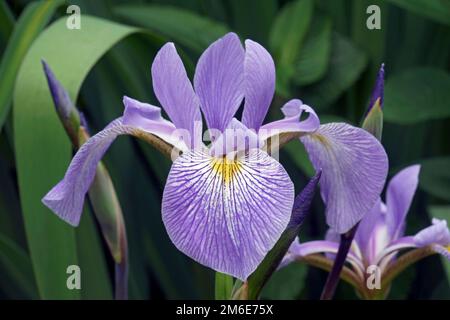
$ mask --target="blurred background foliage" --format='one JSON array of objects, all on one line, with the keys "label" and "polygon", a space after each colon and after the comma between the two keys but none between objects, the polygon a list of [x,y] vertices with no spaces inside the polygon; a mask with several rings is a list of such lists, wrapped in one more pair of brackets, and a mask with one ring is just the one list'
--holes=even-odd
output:
[{"label": "blurred background foliage", "polygon": [[[113,296],[113,263],[88,203],[79,228],[72,228],[61,221],[40,203],[40,199],[63,175],[72,155],[70,144],[55,113],[39,60],[45,59],[86,117],[93,134],[122,113],[122,96],[126,95],[158,105],[151,88],[150,65],[157,51],[166,40],[175,42],[191,77],[199,55],[210,43],[230,30],[263,44],[273,55],[277,68],[276,95],[266,121],[281,117],[280,108],[287,99],[297,97],[315,108],[323,122],[345,121],[358,126],[364,113],[377,70],[383,61],[386,66],[384,145],[390,158],[390,176],[408,164],[421,163],[420,187],[408,216],[407,233],[411,234],[429,224],[431,216],[450,219],[450,74],[450,0],[147,0],[50,1],[1,0],[0,8],[0,298],[108,299]],[[185,298],[214,298],[214,273],[181,254],[170,242],[160,218],[161,197],[170,162],[150,146],[131,138],[121,137],[104,158],[115,184],[126,222],[130,256],[130,299]],[[389,299],[450,299],[450,266],[436,255],[420,262],[396,279],[389,295]],[[317,299],[326,278],[325,272],[294,263],[275,274],[263,292],[262,297],[272,299]],[[280,159],[289,172],[299,193],[312,171],[302,145],[295,141],[282,150]],[[320,197],[316,196],[312,211],[301,231],[301,241],[323,238],[326,229]],[[80,264],[82,272],[82,291],[66,289],[66,267],[71,264]],[[81,30],[65,29],[68,4],[77,4],[81,9]],[[368,30],[366,8],[373,3],[381,8],[381,30]],[[352,288],[341,282],[337,295],[338,299],[356,298]]]}]

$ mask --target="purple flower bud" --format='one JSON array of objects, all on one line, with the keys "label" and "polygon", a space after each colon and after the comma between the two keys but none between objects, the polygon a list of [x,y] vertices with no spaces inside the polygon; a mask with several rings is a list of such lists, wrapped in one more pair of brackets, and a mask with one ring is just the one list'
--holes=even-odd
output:
[{"label": "purple flower bud", "polygon": [[384,67],[384,63],[382,63],[378,73],[374,88],[373,89],[372,94],[368,108],[367,112],[368,114],[379,99],[379,103],[381,110],[383,107],[384,84],[384,72],[385,74]]}]

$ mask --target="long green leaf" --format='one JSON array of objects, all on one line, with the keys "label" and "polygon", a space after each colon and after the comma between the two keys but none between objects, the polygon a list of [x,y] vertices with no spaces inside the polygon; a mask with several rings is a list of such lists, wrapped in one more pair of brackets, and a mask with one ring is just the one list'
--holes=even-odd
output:
[{"label": "long green leaf", "polygon": [[125,20],[163,35],[184,46],[195,51],[196,53],[200,53],[209,46],[209,44],[225,34],[228,31],[226,27],[219,23],[198,15],[189,11],[168,6],[150,5],[144,5],[140,6],[134,5],[123,5],[113,9],[117,15]]},{"label": "long green leaf", "polygon": [[229,300],[231,297],[231,295],[233,287],[233,277],[229,276],[229,275],[218,272],[216,272],[215,277],[215,299],[218,300]]},{"label": "long green leaf", "polygon": [[303,46],[296,60],[295,69],[295,73],[292,80],[298,85],[306,85],[311,84],[321,79],[326,73],[330,61],[331,51],[331,39],[332,25],[331,21],[328,17],[318,14],[313,19],[310,30],[307,35]]},{"label": "long green leaf", "polygon": [[0,273],[2,276],[2,286],[9,289],[8,290],[7,294],[11,294],[10,298],[29,299],[34,299],[38,297],[36,286],[30,259],[26,252],[10,239],[2,234],[0,234]]},{"label": "long green leaf", "polygon": [[60,0],[53,1],[45,1],[33,3],[26,7],[16,24],[13,32],[0,64],[0,77],[1,81],[0,92],[0,132],[10,109],[12,94],[18,70],[26,53],[34,40],[49,21],[57,7],[63,2]]},{"label": "long green leaf", "polygon": [[66,270],[69,265],[78,264],[74,229],[62,221],[41,204],[41,199],[64,174],[70,159],[71,153],[70,143],[55,112],[40,61],[44,59],[51,65],[56,75],[71,97],[75,101],[82,82],[89,71],[99,58],[116,43],[128,35],[134,33],[136,29],[124,26],[87,16],[83,16],[81,30],[70,30],[66,28],[65,18],[60,19],[42,33],[29,50],[20,69],[14,93],[14,132],[20,195],[31,257],[41,298],[79,298],[81,293],[76,290],[68,290],[66,286]]},{"label": "long green leaf", "polygon": [[422,16],[427,17],[443,24],[450,25],[450,2],[446,0],[387,0],[391,3]]},{"label": "long green leaf", "polygon": [[309,28],[313,12],[313,0],[298,0],[284,6],[276,18],[276,19],[270,33],[269,44],[274,53],[276,61],[281,65],[286,66],[291,66],[294,62]]},{"label": "long green leaf", "polygon": [[450,109],[449,105],[450,97],[450,77],[449,73],[440,69],[428,67],[418,67],[406,70],[389,78],[386,83],[385,90],[384,111],[386,120],[392,122],[399,124],[412,124],[428,120],[445,118],[450,117]]},{"label": "long green leaf", "polygon": [[0,42],[6,42],[8,39],[13,30],[14,26],[14,17],[9,7],[8,6],[7,2],[3,1],[1,2],[0,3]]}]

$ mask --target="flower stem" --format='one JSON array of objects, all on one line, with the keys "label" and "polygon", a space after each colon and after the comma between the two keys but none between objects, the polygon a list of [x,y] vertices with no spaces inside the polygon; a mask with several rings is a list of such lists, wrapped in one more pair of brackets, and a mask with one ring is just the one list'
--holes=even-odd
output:
[{"label": "flower stem", "polygon": [[347,232],[341,235],[341,239],[338,251],[332,268],[329,274],[321,296],[321,300],[331,300],[335,293],[340,277],[341,272],[344,266],[345,261],[350,248],[358,226],[358,223],[354,227]]},{"label": "flower stem", "polygon": [[120,261],[116,261],[115,266],[115,300],[128,300],[128,247],[125,226],[122,215],[118,218],[121,223],[119,223],[119,235],[120,257]]}]

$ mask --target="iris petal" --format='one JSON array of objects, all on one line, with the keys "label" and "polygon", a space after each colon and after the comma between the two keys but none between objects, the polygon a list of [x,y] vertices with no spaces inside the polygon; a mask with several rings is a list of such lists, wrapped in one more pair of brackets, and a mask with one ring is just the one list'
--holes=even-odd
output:
[{"label": "iris petal", "polygon": [[[317,130],[320,124],[319,118],[312,108],[302,103],[302,101],[297,99],[292,99],[285,104],[282,108],[282,111],[284,115],[284,119],[279,120],[268,123],[260,127],[258,134],[261,140],[266,140],[276,135],[280,136],[280,141],[284,139],[288,140],[294,137],[298,137],[303,133],[311,133]],[[309,114],[305,120],[301,120],[301,116],[305,113]],[[289,136],[283,139],[283,135]]]},{"label": "iris petal", "polygon": [[245,53],[244,71],[245,103],[242,118],[243,124],[252,129],[258,130],[262,123],[266,115],[274,94],[275,88],[275,66],[272,58],[265,48],[255,42],[247,39],[245,43],[246,48]]},{"label": "iris petal", "polygon": [[78,226],[81,215],[85,196],[94,178],[97,165],[105,153],[117,136],[126,134],[130,135],[141,136],[149,133],[154,134],[160,138],[176,145],[181,149],[187,149],[178,143],[172,138],[175,127],[172,123],[160,117],[160,109],[151,105],[140,103],[135,100],[128,98],[124,98],[126,109],[123,118],[116,119],[105,128],[83,144],[72,160],[63,180],[50,190],[42,200],[44,204],[58,215],[63,220],[74,226]]},{"label": "iris petal", "polygon": [[321,125],[317,131],[311,134],[305,135],[299,139],[304,143],[310,159],[316,171],[322,168],[322,175],[320,183],[321,194],[326,206],[326,217],[328,225],[338,233],[345,233],[357,223],[367,213],[373,208],[384,186],[388,168],[388,161],[386,153],[380,143],[370,134],[364,130],[344,123],[331,123],[329,124]]},{"label": "iris petal", "polygon": [[[151,72],[152,72],[153,88],[156,96],[166,112],[176,127],[188,130],[192,138],[201,138],[200,134],[195,134],[195,125],[201,125],[201,117],[199,105],[199,100],[195,94],[182,62],[177,52],[173,43],[167,43],[158,52],[153,62]],[[201,134],[201,126],[197,131]]]},{"label": "iris petal", "polygon": [[196,93],[200,100],[202,110],[206,120],[208,128],[223,131],[230,121],[239,107],[244,96],[243,84],[244,80],[244,50],[237,35],[233,33],[228,34],[211,44],[205,51],[200,58],[197,65],[194,78],[194,85]]},{"label": "iris petal", "polygon": [[244,281],[251,274],[276,242],[286,227],[290,218],[294,196],[293,184],[283,167],[274,159],[261,150],[251,149],[247,155],[234,160],[212,157],[205,153],[191,151],[180,156],[173,164],[163,193],[162,214],[164,224],[171,239],[177,248],[195,260],[218,271],[230,274]]},{"label": "iris petal", "polygon": [[402,170],[391,179],[387,188],[386,197],[387,212],[386,219],[390,235],[393,241],[394,240],[402,236],[404,232],[406,216],[417,188],[420,169],[420,165],[413,165]]}]

